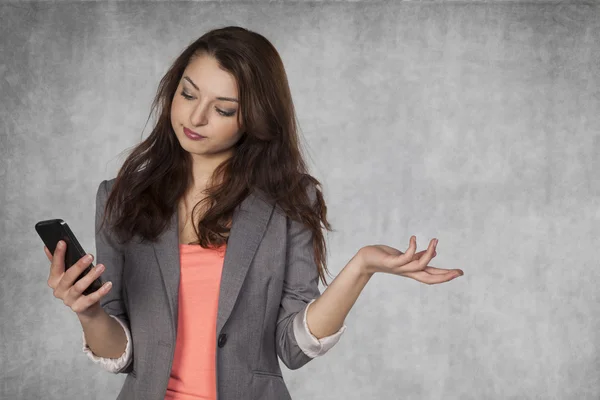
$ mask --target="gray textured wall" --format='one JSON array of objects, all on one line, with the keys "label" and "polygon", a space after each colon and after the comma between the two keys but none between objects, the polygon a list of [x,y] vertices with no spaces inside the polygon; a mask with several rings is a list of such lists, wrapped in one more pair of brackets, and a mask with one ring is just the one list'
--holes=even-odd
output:
[{"label": "gray textured wall", "polygon": [[416,235],[420,251],[434,236],[440,240],[433,266],[464,269],[466,275],[446,284],[430,286],[393,275],[376,275],[366,287],[346,320],[348,329],[338,344],[325,356],[296,371],[282,370],[294,399],[600,399],[600,308],[597,285],[600,278],[597,249],[600,231],[600,90],[600,9],[597,2],[367,2],[212,2],[178,3],[17,2],[0,4],[0,150],[0,270],[0,371],[2,399],[44,399],[115,398],[125,376],[112,375],[89,361],[81,351],[81,329],[75,314],[54,297],[46,284],[50,267],[33,225],[41,219],[64,218],[71,226],[87,251],[94,253],[94,195],[100,180],[113,178],[125,157],[119,155],[151,131],[144,126],[159,79],[180,50],[209,29],[232,24],[260,32],[272,41],[284,59],[314,175],[323,181],[335,233],[329,234],[329,266],[335,275],[362,245],[384,243],[406,251],[410,235]]}]

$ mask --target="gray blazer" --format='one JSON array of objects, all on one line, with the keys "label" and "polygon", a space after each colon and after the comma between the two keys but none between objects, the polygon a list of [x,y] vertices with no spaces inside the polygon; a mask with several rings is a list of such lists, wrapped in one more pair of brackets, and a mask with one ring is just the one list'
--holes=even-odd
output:
[{"label": "gray blazer", "polygon": [[[252,192],[234,211],[231,230],[224,260],[218,304],[216,356],[217,400],[259,399],[268,400],[292,399],[283,379],[277,356],[292,370],[302,367],[312,359],[300,349],[293,332],[293,318],[303,312],[310,301],[319,297],[318,273],[313,257],[312,232],[301,224],[286,217],[282,210],[266,197],[262,198]],[[112,280],[113,288],[101,299],[100,304],[107,313],[121,318],[131,331],[133,357],[129,363],[117,373],[128,373],[117,400],[164,400],[174,356],[178,316],[178,293],[180,277],[178,223],[178,213],[174,212],[168,228],[161,235],[156,243],[141,240],[137,235],[128,244],[119,245],[105,223],[101,232],[96,234],[96,262],[106,265],[103,281]],[[100,182],[96,199],[96,232],[103,216],[106,200],[116,178]],[[315,188],[311,186],[308,193],[311,200],[315,201]]]}]

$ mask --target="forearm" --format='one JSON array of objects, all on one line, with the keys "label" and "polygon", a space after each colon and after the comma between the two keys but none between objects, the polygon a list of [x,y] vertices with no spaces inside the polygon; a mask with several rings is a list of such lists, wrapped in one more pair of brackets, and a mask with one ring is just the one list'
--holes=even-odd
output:
[{"label": "forearm", "polygon": [[83,329],[86,341],[89,347],[96,356],[106,358],[119,358],[125,352],[127,343],[127,338],[122,326],[116,320],[112,318],[102,309],[94,318],[86,318],[80,317],[79,319]]},{"label": "forearm", "polygon": [[313,302],[308,309],[306,318],[309,329],[313,335],[319,339],[333,334],[339,330],[343,325],[346,317],[360,294],[373,274],[366,273],[362,263],[356,255],[349,262],[329,285],[318,299]]}]

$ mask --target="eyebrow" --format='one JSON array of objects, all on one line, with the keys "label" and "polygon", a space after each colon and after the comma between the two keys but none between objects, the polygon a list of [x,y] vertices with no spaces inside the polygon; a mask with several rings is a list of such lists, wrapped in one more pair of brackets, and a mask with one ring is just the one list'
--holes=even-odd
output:
[{"label": "eyebrow", "polygon": [[[230,101],[239,103],[238,99],[227,97],[217,97],[218,100]],[[195,89],[199,91],[199,88],[194,83],[188,76],[184,76],[184,79],[190,82],[190,83]]]}]

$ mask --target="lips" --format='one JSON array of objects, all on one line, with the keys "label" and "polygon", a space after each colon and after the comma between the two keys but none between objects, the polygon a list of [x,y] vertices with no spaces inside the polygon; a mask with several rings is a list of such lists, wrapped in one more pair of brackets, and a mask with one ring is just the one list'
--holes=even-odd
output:
[{"label": "lips", "polygon": [[185,127],[184,128],[184,133],[185,133],[190,136],[201,137],[205,137]]}]

